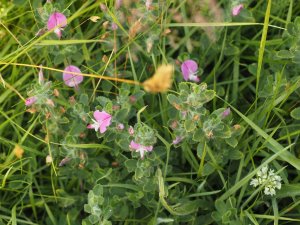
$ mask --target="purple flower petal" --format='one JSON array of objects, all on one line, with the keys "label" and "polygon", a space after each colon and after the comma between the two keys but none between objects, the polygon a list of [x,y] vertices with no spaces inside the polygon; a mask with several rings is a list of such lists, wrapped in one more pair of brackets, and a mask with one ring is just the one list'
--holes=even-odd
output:
[{"label": "purple flower petal", "polygon": [[69,73],[67,72],[81,73],[80,69],[78,67],[71,65],[70,65],[66,67],[63,74],[63,79],[66,85],[70,87],[74,87],[81,83],[83,80],[83,76],[79,75],[77,75]]},{"label": "purple flower petal", "polygon": [[132,140],[129,146],[130,148],[131,149],[137,151],[135,152],[139,152],[142,159],[144,158],[144,154],[145,152],[149,152],[153,150],[153,146],[144,146],[140,144],[139,144]]},{"label": "purple flower petal", "polygon": [[134,129],[131,125],[128,129],[128,134],[129,132],[130,136],[133,136],[134,134]]},{"label": "purple flower petal", "polygon": [[231,111],[230,108],[226,108],[222,114],[223,118],[224,118],[230,115]]},{"label": "purple flower petal", "polygon": [[235,16],[239,15],[241,11],[244,7],[243,4],[241,4],[234,6],[232,9],[232,15]]},{"label": "purple flower petal", "polygon": [[176,137],[173,141],[172,143],[176,145],[176,144],[180,143],[183,139],[184,138],[180,136],[176,136]]},{"label": "purple flower petal", "polygon": [[123,130],[125,128],[124,124],[120,123],[117,125],[117,129],[119,130]]},{"label": "purple flower petal", "polygon": [[195,74],[197,73],[198,67],[197,63],[193,60],[187,60],[183,62],[181,66],[181,70],[183,75],[184,80],[189,81],[187,80],[192,80],[198,82],[199,80],[199,79]]},{"label": "purple flower petal", "polygon": [[147,152],[149,152],[153,150],[153,146],[143,146]]},{"label": "purple flower petal", "polygon": [[64,14],[57,12],[53,12],[55,13],[51,14],[48,20],[47,25],[48,30],[51,30],[57,27],[63,28],[64,27],[67,25],[67,19]]},{"label": "purple flower petal", "polygon": [[62,28],[64,28],[67,24],[67,19],[64,14],[57,12],[53,12],[55,13],[51,14],[48,20],[47,25],[48,30],[50,30],[54,29],[54,31],[59,38],[61,37],[61,32]]},{"label": "purple flower petal", "polygon": [[141,145],[137,143],[132,140],[130,143],[129,147],[134,150],[138,150],[139,149]]},{"label": "purple flower petal", "polygon": [[33,96],[28,98],[27,98],[25,102],[25,104],[26,106],[30,106],[36,102],[37,101],[37,97]]},{"label": "purple flower petal", "polygon": [[102,111],[96,110],[94,113],[94,117],[99,125],[99,127],[100,133],[104,133],[107,129],[107,128],[111,123],[112,116],[104,111]]}]

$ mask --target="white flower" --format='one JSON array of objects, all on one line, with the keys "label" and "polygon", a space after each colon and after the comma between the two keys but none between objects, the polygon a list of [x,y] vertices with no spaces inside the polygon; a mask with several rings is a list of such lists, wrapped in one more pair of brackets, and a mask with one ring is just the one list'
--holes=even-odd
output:
[{"label": "white flower", "polygon": [[275,189],[281,189],[281,182],[282,178],[278,175],[276,175],[272,169],[268,169],[268,166],[264,166],[257,172],[256,177],[251,180],[250,185],[252,185],[254,187],[260,186],[264,187],[264,194],[274,196],[276,193]]}]

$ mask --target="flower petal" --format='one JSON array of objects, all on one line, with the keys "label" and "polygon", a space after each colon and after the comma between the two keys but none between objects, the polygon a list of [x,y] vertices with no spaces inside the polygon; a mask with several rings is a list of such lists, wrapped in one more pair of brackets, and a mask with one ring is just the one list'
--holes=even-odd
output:
[{"label": "flower petal", "polygon": [[244,7],[243,4],[241,4],[234,6],[232,9],[232,15],[235,16],[239,15],[241,11]]},{"label": "flower petal", "polygon": [[193,75],[197,72],[198,68],[198,67],[197,63],[193,60],[187,60],[183,62],[181,66],[181,70],[183,75],[184,80],[186,80],[186,81],[190,79],[190,75],[192,74]]},{"label": "flower petal", "polygon": [[74,87],[79,85],[83,80],[83,76],[79,75],[77,75],[69,73],[67,72],[81,73],[80,69],[78,67],[71,65],[70,65],[66,67],[63,73],[63,79],[66,85],[70,87]]},{"label": "flower petal", "polygon": [[134,150],[138,150],[141,146],[141,145],[137,143],[132,140],[130,143],[129,147]]},{"label": "flower petal", "polygon": [[100,124],[99,129],[100,129],[100,133],[104,133],[107,129],[107,127],[111,124],[111,120],[112,116],[104,111],[102,111],[96,110],[94,113],[94,117],[99,124]]},{"label": "flower petal", "polygon": [[61,13],[57,12],[53,12],[55,13],[51,14],[48,20],[47,25],[48,30],[51,30],[58,26],[58,27],[62,27],[62,28],[66,26],[67,24],[67,19],[65,15]]},{"label": "flower petal", "polygon": [[36,102],[37,101],[37,97],[33,96],[28,98],[27,98],[25,102],[25,104],[26,106],[30,106]]},{"label": "flower petal", "polygon": [[105,111],[101,111],[101,112],[98,110],[96,110],[93,115],[95,116],[93,117],[97,120],[95,121],[101,122],[105,120],[109,120],[110,121],[112,116],[106,112]]}]

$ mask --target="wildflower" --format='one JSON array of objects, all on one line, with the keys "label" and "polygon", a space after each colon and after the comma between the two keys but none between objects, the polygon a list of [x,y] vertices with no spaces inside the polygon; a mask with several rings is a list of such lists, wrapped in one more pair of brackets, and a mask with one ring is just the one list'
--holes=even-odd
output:
[{"label": "wildflower", "polygon": [[[77,73],[80,74],[81,72],[79,68],[75,66],[71,65],[70,65],[66,67],[63,73],[63,79],[66,85],[70,87],[77,87],[83,80],[83,76],[79,75],[71,74],[73,73]],[[73,72],[72,73],[68,73],[71,72]]]},{"label": "wildflower", "polygon": [[132,95],[129,97],[129,102],[132,104],[136,103],[137,99],[136,96]]},{"label": "wildflower", "polygon": [[146,41],[146,45],[147,53],[150,53],[153,47],[154,42],[153,39],[154,38],[148,38]]},{"label": "wildflower", "polygon": [[150,78],[146,80],[143,84],[144,89],[149,92],[153,93],[164,92],[168,90],[171,87],[173,78],[173,65],[169,64],[165,65],[160,65],[157,69],[154,75]]},{"label": "wildflower", "polygon": [[139,144],[132,140],[129,146],[131,148],[129,149],[135,150],[135,151],[140,153],[141,159],[145,158],[144,157],[145,152],[151,152],[153,150],[153,146],[144,146],[140,144]]},{"label": "wildflower", "polygon": [[31,96],[33,97],[30,97],[25,100],[25,104],[26,106],[30,106],[34,104],[37,100],[38,98],[35,96]]},{"label": "wildflower", "polygon": [[66,164],[71,161],[71,158],[66,157],[60,161],[59,166],[61,167],[65,165]]},{"label": "wildflower", "polygon": [[111,25],[111,29],[114,31],[118,29],[118,25],[116,23],[112,23]]},{"label": "wildflower", "polygon": [[178,121],[176,120],[174,121],[172,121],[170,125],[170,126],[173,130],[177,128],[178,126]]},{"label": "wildflower", "polygon": [[38,74],[38,81],[40,85],[43,85],[44,83],[44,77],[42,67],[42,65],[40,65],[41,67]]},{"label": "wildflower", "polygon": [[22,147],[17,144],[16,144],[13,151],[15,156],[19,159],[23,157],[24,151]]},{"label": "wildflower", "polygon": [[59,97],[60,93],[59,93],[58,89],[54,89],[53,91],[53,95],[56,97]]},{"label": "wildflower", "polygon": [[53,158],[49,155],[47,155],[46,160],[46,164],[51,164],[53,162]]},{"label": "wildflower", "polygon": [[183,75],[184,80],[188,81],[189,80],[193,81],[198,82],[200,81],[199,77],[196,76],[196,75],[198,72],[198,67],[197,63],[193,60],[187,60],[183,62],[181,66],[181,70]]},{"label": "wildflower", "polygon": [[131,125],[128,129],[128,134],[129,132],[130,136],[133,136],[134,134],[134,129]]},{"label": "wildflower", "polygon": [[46,104],[50,106],[50,107],[54,107],[55,105],[53,101],[54,100],[48,99],[46,99]]},{"label": "wildflower", "polygon": [[125,128],[124,124],[120,123],[117,125],[117,130],[123,130]]},{"label": "wildflower", "polygon": [[107,8],[105,4],[101,3],[100,4],[100,9],[104,12],[108,11],[107,10]]},{"label": "wildflower", "polygon": [[101,113],[99,110],[95,111],[93,115],[94,115],[95,120],[91,120],[95,123],[87,125],[88,130],[89,129],[95,129],[96,133],[99,129],[100,133],[104,133],[107,129],[107,128],[111,123],[112,116],[104,111],[101,111]]},{"label": "wildflower", "polygon": [[116,111],[120,109],[120,105],[113,105],[112,108],[113,111]]},{"label": "wildflower", "polygon": [[115,3],[115,8],[118,9],[122,6],[122,0],[116,0]]},{"label": "wildflower", "polygon": [[225,118],[230,115],[231,111],[230,108],[226,108],[222,114],[222,117]]},{"label": "wildflower", "polygon": [[100,18],[99,16],[92,16],[89,18],[92,22],[96,23]]},{"label": "wildflower", "polygon": [[176,137],[173,141],[172,143],[175,145],[180,143],[183,139],[184,138],[180,136],[176,136]]},{"label": "wildflower", "polygon": [[282,178],[278,175],[276,175],[272,169],[268,169],[268,166],[264,166],[256,174],[257,178],[253,178],[250,183],[253,187],[255,187],[259,186],[264,187],[264,191],[265,195],[270,195],[272,196],[276,194],[275,188],[276,189],[281,189],[281,182]]},{"label": "wildflower", "polygon": [[48,20],[47,25],[48,30],[50,30],[54,29],[54,33],[60,38],[62,34],[61,32],[62,28],[64,28],[67,24],[67,19],[64,14],[57,12],[53,12],[55,13],[51,14]]},{"label": "wildflower", "polygon": [[241,4],[234,6],[232,9],[232,15],[235,16],[239,15],[241,11],[244,7],[243,4]]},{"label": "wildflower", "polygon": [[181,114],[183,118],[187,118],[186,117],[188,113],[187,111],[181,111]]},{"label": "wildflower", "polygon": [[129,33],[128,31],[129,37],[129,39],[133,39],[141,30],[143,27],[143,25],[140,20],[136,20],[138,21],[135,21],[131,27],[129,29]]},{"label": "wildflower", "polygon": [[236,130],[238,130],[242,127],[238,124],[236,124],[232,127]]},{"label": "wildflower", "polygon": [[146,0],[146,1],[145,5],[147,10],[150,10],[152,5],[152,0]]}]

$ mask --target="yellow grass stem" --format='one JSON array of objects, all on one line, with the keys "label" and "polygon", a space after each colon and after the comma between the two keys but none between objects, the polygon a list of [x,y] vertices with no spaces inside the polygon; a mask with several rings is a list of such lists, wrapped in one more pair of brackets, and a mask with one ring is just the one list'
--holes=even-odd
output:
[{"label": "yellow grass stem", "polygon": [[[72,72],[68,71],[69,74],[78,75],[89,77],[92,77],[107,80],[115,81],[125,83],[142,86],[142,85],[140,82],[132,80],[119,78],[115,77],[110,77],[101,75],[93,74],[80,73]],[[42,69],[54,71],[59,72],[64,72],[64,70],[58,69],[53,68],[44,66],[28,64],[18,63],[11,63],[1,62],[0,60],[0,64],[5,65],[13,65],[26,67],[37,68],[42,68]]]}]

